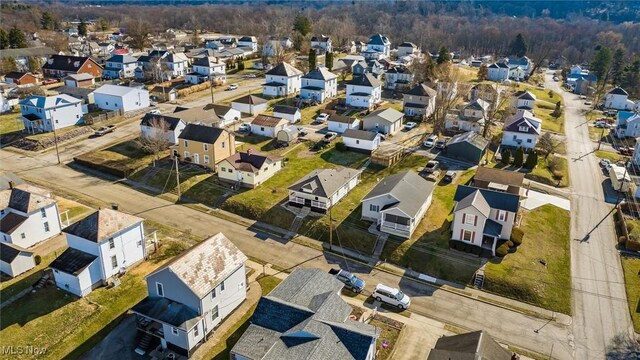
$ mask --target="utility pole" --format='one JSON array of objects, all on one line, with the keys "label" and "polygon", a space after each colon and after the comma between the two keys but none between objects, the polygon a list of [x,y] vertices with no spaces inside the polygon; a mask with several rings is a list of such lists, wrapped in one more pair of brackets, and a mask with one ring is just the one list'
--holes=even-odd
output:
[{"label": "utility pole", "polygon": [[177,187],[178,199],[178,203],[181,199],[181,191],[180,184],[179,173],[178,164],[179,164],[177,155],[176,157],[175,155],[174,157],[176,169],[176,175]]},{"label": "utility pole", "polygon": [[210,88],[211,100],[211,104],[214,104],[214,100],[213,83],[213,77],[212,79],[210,75]]},{"label": "utility pole", "polygon": [[602,140],[604,136],[605,127],[603,127],[602,130],[601,137],[599,138],[597,150],[600,150],[601,145],[602,141]]},{"label": "utility pole", "polygon": [[329,210],[329,238],[330,244],[329,249],[332,250],[332,213],[332,207],[330,207]]},{"label": "utility pole", "polygon": [[59,153],[58,145],[58,141],[56,131],[55,122],[51,110],[49,109],[50,120],[52,125],[52,128],[54,136],[54,141],[57,158],[57,163],[60,164],[61,164]]}]

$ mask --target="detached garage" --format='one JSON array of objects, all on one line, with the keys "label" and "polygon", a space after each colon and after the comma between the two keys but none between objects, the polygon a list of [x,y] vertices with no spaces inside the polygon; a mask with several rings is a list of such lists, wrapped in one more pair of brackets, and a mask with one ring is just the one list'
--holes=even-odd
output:
[{"label": "detached garage", "polygon": [[446,156],[466,162],[474,164],[479,164],[484,155],[489,144],[489,141],[476,132],[468,132],[455,136],[449,140],[446,146],[445,152]]},{"label": "detached garage", "polygon": [[25,272],[30,270],[36,266],[33,253],[12,244],[0,243],[0,271],[12,277],[15,277]]},{"label": "detached garage", "polygon": [[132,111],[148,107],[150,106],[149,93],[147,90],[131,87],[111,85],[107,84],[102,86],[94,92],[94,99],[96,106],[104,110],[121,110],[124,112]]}]

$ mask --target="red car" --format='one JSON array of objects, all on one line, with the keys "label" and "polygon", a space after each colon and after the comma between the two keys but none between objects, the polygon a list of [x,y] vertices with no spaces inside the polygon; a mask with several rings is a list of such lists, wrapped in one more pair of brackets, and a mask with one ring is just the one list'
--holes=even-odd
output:
[{"label": "red car", "polygon": [[632,156],[634,151],[634,148],[630,147],[619,147],[618,150],[621,155],[630,156]]}]

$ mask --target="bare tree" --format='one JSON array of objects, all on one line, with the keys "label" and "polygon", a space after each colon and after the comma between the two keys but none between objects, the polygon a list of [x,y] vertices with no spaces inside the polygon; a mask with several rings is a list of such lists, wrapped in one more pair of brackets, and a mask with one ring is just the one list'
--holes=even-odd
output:
[{"label": "bare tree", "polygon": [[170,130],[170,125],[159,116],[154,116],[148,123],[149,131],[145,132],[142,132],[138,142],[142,149],[149,153],[154,155],[153,162],[154,168],[156,164],[156,160],[159,160],[159,155],[162,151],[166,150],[169,146],[168,134]]},{"label": "bare tree", "polygon": [[612,338],[611,342],[607,345],[606,352],[606,360],[619,360],[634,359],[640,352],[640,342],[631,336],[627,334],[618,334]]},{"label": "bare tree", "polygon": [[508,115],[508,107],[507,105],[511,100],[514,90],[508,87],[501,89],[501,85],[484,84],[480,84],[476,88],[477,93],[476,97],[488,102],[490,105],[487,109],[483,110],[483,115],[485,122],[482,133],[483,137],[487,138],[490,134],[491,129],[498,120],[502,120]]},{"label": "bare tree", "polygon": [[145,79],[151,79],[157,82],[161,82],[171,77],[170,75],[171,71],[167,62],[159,56],[156,56],[150,59],[149,64],[143,67]]},{"label": "bare tree", "polygon": [[433,126],[435,134],[441,134],[444,130],[445,123],[447,114],[456,107],[456,106],[468,92],[470,86],[466,83],[462,83],[458,69],[452,67],[448,64],[444,64],[436,67],[435,76],[442,81],[433,85],[437,92],[433,117]]},{"label": "bare tree", "polygon": [[556,152],[559,147],[561,143],[555,139],[552,134],[547,132],[542,135],[538,140],[537,146],[544,154],[544,158],[545,160],[552,154]]},{"label": "bare tree", "polygon": [[126,30],[128,37],[125,42],[134,49],[143,51],[150,43],[151,28],[150,24],[145,21],[131,21],[126,25]]}]

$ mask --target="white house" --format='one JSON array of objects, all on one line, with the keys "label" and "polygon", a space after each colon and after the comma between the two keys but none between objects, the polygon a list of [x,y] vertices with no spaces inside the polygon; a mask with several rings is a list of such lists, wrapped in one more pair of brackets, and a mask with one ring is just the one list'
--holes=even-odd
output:
[{"label": "white house", "polygon": [[615,136],[622,138],[630,137],[635,138],[640,137],[640,113],[633,112],[627,111],[618,111],[617,116],[615,132]]},{"label": "white house", "polygon": [[278,132],[286,127],[289,123],[288,121],[282,118],[262,114],[255,117],[251,124],[251,131],[253,134],[267,137],[271,138],[275,138]]},{"label": "white house", "polygon": [[185,78],[186,82],[193,84],[197,84],[208,81],[213,81],[218,84],[222,84],[226,82],[226,64],[214,57],[207,56],[195,59],[192,63],[192,72],[187,74]]},{"label": "white house", "polygon": [[608,92],[605,96],[604,103],[605,108],[621,110],[633,110],[636,105],[633,101],[629,100],[627,91],[619,87],[616,87]]},{"label": "white house", "polygon": [[349,168],[339,168],[337,169],[321,169],[313,171],[302,178],[288,188],[289,191],[288,204],[295,207],[309,207],[313,212],[326,213],[328,209],[338,202],[352,190],[358,184],[361,171]]},{"label": "white house", "polygon": [[149,93],[147,90],[134,87],[121,86],[106,84],[94,91],[94,100],[97,107],[104,110],[121,110],[124,112],[139,110],[150,106]]},{"label": "white house", "polygon": [[362,207],[362,219],[375,222],[380,227],[380,231],[405,238],[410,238],[432,202],[432,195],[434,188],[434,183],[426,180],[411,170],[384,177],[361,201]]},{"label": "white house", "polygon": [[402,57],[410,55],[415,55],[419,54],[420,50],[418,48],[414,43],[410,42],[403,42],[403,43],[399,45],[397,51],[397,55],[398,57]]},{"label": "white house", "polygon": [[337,96],[337,75],[332,73],[324,67],[319,67],[312,70],[306,74],[301,78],[301,91],[300,96],[304,99],[312,99],[321,103],[330,98]]},{"label": "white house", "polygon": [[87,295],[94,289],[104,284],[114,276],[122,273],[145,258],[146,254],[143,219],[111,209],[101,209],[64,229],[69,247],[50,264],[54,274],[55,282],[58,287],[78,296],[83,297]]},{"label": "white house", "polygon": [[471,131],[479,133],[481,132],[485,124],[487,113],[491,105],[487,102],[479,98],[470,102],[463,107],[462,112],[458,115],[452,114],[451,116],[447,115],[445,119],[445,129],[451,129],[457,131],[462,131],[466,132]]},{"label": "white house", "polygon": [[478,246],[481,250],[487,251],[494,256],[498,239],[510,239],[519,206],[519,196],[514,194],[459,185],[454,196],[455,206],[452,227],[452,240],[461,242],[466,245]]},{"label": "white house", "polygon": [[147,55],[140,56],[138,59],[138,67],[135,71],[135,75],[136,79],[144,79],[149,77],[149,74],[156,74],[163,80],[170,80],[174,78],[186,75],[188,68],[188,59],[184,53],[174,53],[163,50],[153,50]]},{"label": "white house", "polygon": [[391,43],[387,37],[383,35],[379,34],[373,34],[369,39],[366,46],[366,51],[362,55],[367,59],[381,59],[389,57],[391,48]]},{"label": "white house", "polygon": [[241,48],[246,48],[250,49],[252,53],[253,53],[257,52],[258,48],[258,42],[256,37],[254,36],[244,36],[239,38],[237,42],[237,46]]},{"label": "white house", "polygon": [[273,109],[273,113],[275,117],[281,118],[286,120],[292,123],[298,123],[301,119],[301,113],[300,109],[294,106],[280,105],[276,105]]},{"label": "white house", "polygon": [[632,158],[632,163],[637,166],[640,166],[640,138],[636,138],[636,141]]},{"label": "white house", "polygon": [[349,150],[371,154],[374,151],[380,146],[382,136],[378,133],[367,131],[355,129],[346,129],[342,134],[342,138],[345,145]]},{"label": "white house", "polygon": [[223,128],[232,124],[235,122],[241,120],[242,116],[240,111],[229,106],[218,104],[213,104],[212,109],[216,115],[219,121],[213,124],[217,127]]},{"label": "white house", "polygon": [[266,82],[263,86],[263,96],[282,97],[296,94],[300,91],[302,72],[291,65],[283,62],[266,72],[265,77]]},{"label": "white house", "polygon": [[385,72],[385,88],[393,90],[400,90],[407,89],[411,84],[413,80],[413,73],[405,67],[401,66],[394,66]]},{"label": "white house", "polygon": [[513,107],[516,109],[533,110],[535,105],[536,97],[535,95],[527,90],[522,90],[524,91],[519,91],[514,94]]},{"label": "white house", "polygon": [[327,36],[322,35],[320,36],[313,36],[310,40],[310,44],[311,48],[318,50],[320,50],[320,53],[332,52],[333,51],[331,38]]},{"label": "white house", "polygon": [[509,66],[504,63],[494,63],[489,65],[487,71],[487,79],[491,81],[501,82],[509,79]]},{"label": "white house", "polygon": [[255,188],[269,179],[282,169],[282,157],[265,154],[261,154],[248,150],[245,152],[237,152],[221,161],[218,165],[218,178],[223,181],[249,188]]},{"label": "white house", "polygon": [[136,316],[136,327],[140,336],[137,348],[149,354],[156,348],[150,348],[149,343],[159,344],[159,351],[171,351],[186,357],[192,356],[197,347],[214,334],[221,323],[246,299],[247,279],[245,264],[248,259],[224,234],[218,233],[212,237],[195,245],[181,255],[146,277],[148,296],[134,306],[131,310]]},{"label": "white house", "polygon": [[269,57],[274,56],[279,53],[284,52],[288,50],[293,47],[293,42],[290,38],[286,37],[279,37],[281,38],[271,37],[264,45],[262,51],[263,56]]},{"label": "white house", "polygon": [[402,129],[402,123],[404,116],[404,114],[392,108],[386,108],[377,110],[364,117],[362,120],[363,124],[363,129],[366,130],[386,134],[393,135]]},{"label": "white house", "polygon": [[403,111],[405,115],[412,116],[419,116],[423,118],[426,118],[432,115],[435,110],[435,106],[437,94],[436,90],[435,90],[422,83],[415,86],[407,92],[403,94]]},{"label": "white house", "polygon": [[133,78],[135,75],[135,70],[138,65],[138,59],[126,54],[124,55],[115,55],[110,58],[106,60],[105,67],[102,74],[103,78],[111,79],[126,78]]},{"label": "white house", "polygon": [[519,81],[523,81],[528,75],[528,73],[526,69],[521,66],[516,66],[514,67],[510,67],[509,70],[509,79],[511,79]]},{"label": "white house", "polygon": [[15,277],[25,272],[30,270],[36,266],[33,253],[26,250],[15,245],[2,242],[0,242],[0,272],[1,272],[11,277]]},{"label": "white house", "polygon": [[506,120],[505,121],[501,145],[511,147],[522,147],[526,149],[531,149],[535,148],[538,138],[541,133],[541,125],[542,121],[534,116],[532,113],[526,110],[518,110],[516,114]]},{"label": "white house", "polygon": [[360,120],[356,118],[347,116],[337,115],[331,115],[328,121],[328,130],[336,133],[341,134],[348,129],[359,129],[360,124]]},{"label": "white house", "polygon": [[140,124],[141,138],[154,139],[158,139],[162,138],[165,139],[168,145],[176,145],[178,142],[178,137],[186,125],[185,121],[179,118],[165,115],[146,113]]},{"label": "white house", "polygon": [[268,104],[267,100],[257,96],[253,95],[247,95],[240,98],[236,99],[231,102],[231,107],[243,113],[254,115],[261,113],[266,111]]},{"label": "white house", "polygon": [[382,86],[381,82],[369,73],[367,73],[362,75],[355,77],[347,84],[346,95],[346,103],[348,106],[371,109],[377,103],[381,101],[381,90]]},{"label": "white house", "polygon": [[7,190],[0,191],[0,242],[12,244],[24,249],[29,248],[43,241],[59,234],[62,226],[56,200],[52,198],[50,194],[43,189],[33,187],[25,188],[21,185],[15,186],[11,182]]},{"label": "white house", "polygon": [[63,94],[61,95],[47,97],[35,95],[20,101],[21,117],[26,131],[31,134],[36,133],[53,131],[54,128],[59,129],[78,124],[82,122],[83,116],[87,111],[86,107],[83,107],[82,100]]}]

